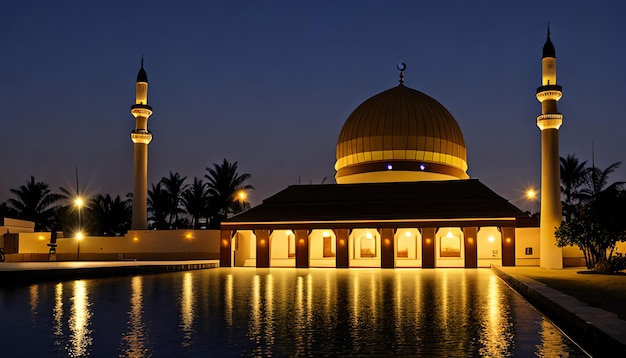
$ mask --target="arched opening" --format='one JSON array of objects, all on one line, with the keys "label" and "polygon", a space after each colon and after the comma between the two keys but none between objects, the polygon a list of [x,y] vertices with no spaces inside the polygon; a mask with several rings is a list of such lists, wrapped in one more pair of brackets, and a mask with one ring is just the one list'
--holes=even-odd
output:
[{"label": "arched opening", "polygon": [[457,227],[441,227],[436,234],[436,250],[435,255],[436,263],[436,267],[465,267],[464,258],[463,231]]},{"label": "arched opening", "polygon": [[235,267],[256,267],[256,236],[252,230],[237,230],[232,239],[232,261]]},{"label": "arched opening", "polygon": [[296,246],[295,239],[295,233],[291,230],[275,230],[271,233],[269,242],[270,244],[270,267],[295,267]]},{"label": "arched opening", "polygon": [[477,236],[477,255],[478,267],[490,267],[491,264],[498,265],[502,265],[502,235],[500,229],[497,227],[480,227]]},{"label": "arched opening", "polygon": [[354,229],[349,238],[349,243],[350,267],[381,267],[381,243],[380,235],[376,229]]},{"label": "arched opening", "polygon": [[309,267],[336,267],[336,236],[332,229],[315,229],[317,230],[312,230],[309,236]]},{"label": "arched opening", "polygon": [[420,231],[416,228],[410,228],[406,229],[398,229],[394,237],[395,241],[395,267],[421,267],[422,263],[421,254],[421,243],[422,237]]}]

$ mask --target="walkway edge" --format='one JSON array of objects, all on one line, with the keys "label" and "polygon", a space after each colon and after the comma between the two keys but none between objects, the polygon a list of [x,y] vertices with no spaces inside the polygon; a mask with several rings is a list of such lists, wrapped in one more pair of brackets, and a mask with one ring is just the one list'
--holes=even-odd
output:
[{"label": "walkway edge", "polygon": [[117,276],[146,274],[172,272],[205,269],[216,268],[220,266],[218,260],[196,260],[192,261],[180,261],[164,262],[136,261],[108,263],[81,263],[83,267],[62,267],[43,263],[37,267],[27,267],[19,269],[0,270],[0,284],[5,286],[10,285],[19,285],[53,281],[63,281],[81,279],[110,277]]},{"label": "walkway edge", "polygon": [[492,271],[556,324],[577,343],[594,356],[626,356],[626,321],[621,320],[614,314],[598,308],[591,307],[575,298],[553,289],[542,283],[523,276],[513,276],[497,266],[492,266]]}]

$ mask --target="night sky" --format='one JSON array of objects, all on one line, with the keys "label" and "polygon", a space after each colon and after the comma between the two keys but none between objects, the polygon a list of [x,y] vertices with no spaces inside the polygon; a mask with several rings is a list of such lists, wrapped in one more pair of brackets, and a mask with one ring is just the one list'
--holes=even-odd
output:
[{"label": "night sky", "polygon": [[[619,1],[526,1],[518,3],[495,1],[3,1],[0,5],[0,151],[1,155],[0,202],[10,197],[9,189],[19,187],[32,175],[56,191],[59,186],[74,189],[76,166],[81,187],[88,194],[124,195],[132,190],[132,143],[129,136],[135,122],[129,110],[134,101],[135,81],[143,54],[149,81],[149,104],[155,109],[147,124],[154,137],[149,147],[149,184],[173,171],[189,178],[205,176],[205,168],[224,159],[239,163],[239,171],[250,173],[256,190],[249,196],[253,205],[292,184],[334,183],[335,146],[339,132],[348,115],[364,100],[398,84],[397,63],[406,62],[405,84],[437,99],[454,115],[465,136],[470,174],[523,209],[530,209],[521,197],[525,187],[540,185],[540,132],[535,123],[541,107],[534,94],[540,84],[540,59],[549,21],[557,56],[557,80],[565,93],[558,107],[564,118],[560,133],[560,155],[573,154],[591,163],[593,145],[596,165],[603,169],[613,162],[626,161],[626,119],[623,114],[626,77],[626,3]],[[610,179],[626,181],[626,162]]]}]

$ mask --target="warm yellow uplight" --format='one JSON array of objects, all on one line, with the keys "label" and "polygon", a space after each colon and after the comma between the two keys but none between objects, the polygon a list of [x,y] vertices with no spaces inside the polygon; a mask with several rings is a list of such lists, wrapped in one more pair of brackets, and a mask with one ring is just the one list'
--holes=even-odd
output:
[{"label": "warm yellow uplight", "polygon": [[495,240],[493,236],[489,236],[488,239],[489,242],[494,242],[494,240]]},{"label": "warm yellow uplight", "polygon": [[82,198],[81,197],[77,197],[75,200],[75,205],[79,208],[80,208],[83,206],[83,202],[84,203]]},{"label": "warm yellow uplight", "polygon": [[185,236],[186,239],[192,239],[192,234],[191,233],[187,233]]},{"label": "warm yellow uplight", "polygon": [[40,240],[44,240],[44,238],[41,234],[40,236],[38,236],[39,241]]},{"label": "warm yellow uplight", "polygon": [[133,241],[137,241],[140,239],[137,237],[133,237]]},{"label": "warm yellow uplight", "polygon": [[407,231],[406,233],[405,231],[405,236],[407,237],[411,237],[411,232]]},{"label": "warm yellow uplight", "polygon": [[247,198],[247,194],[244,190],[240,190],[237,195],[237,197],[240,199],[238,200],[245,201]]},{"label": "warm yellow uplight", "polygon": [[78,232],[77,234],[76,232],[76,239],[81,240],[83,239],[83,234],[82,232]]},{"label": "warm yellow uplight", "polygon": [[368,239],[372,239],[373,238],[371,233],[367,232],[366,234],[366,238]]}]

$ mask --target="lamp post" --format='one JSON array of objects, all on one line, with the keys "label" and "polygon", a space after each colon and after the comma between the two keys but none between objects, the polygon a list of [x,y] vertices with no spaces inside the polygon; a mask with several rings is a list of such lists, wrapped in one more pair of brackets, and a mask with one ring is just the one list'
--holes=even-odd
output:
[{"label": "lamp post", "polygon": [[83,238],[82,229],[81,214],[81,210],[83,205],[83,201],[81,197],[77,197],[75,200],[75,204],[77,208],[78,212],[78,232],[76,233],[77,245],[77,261],[79,260],[80,248],[80,242]]},{"label": "lamp post", "polygon": [[79,261],[80,249],[80,243],[83,237],[82,232],[78,232],[76,235],[77,243],[77,261]]}]

